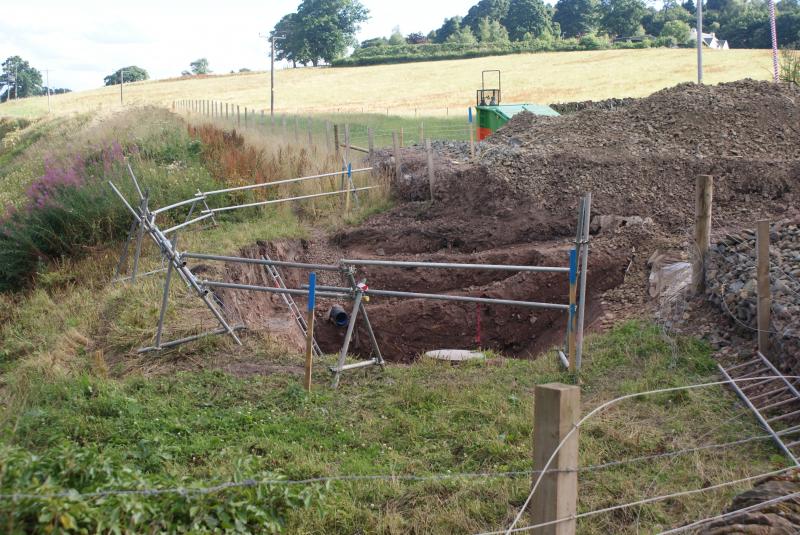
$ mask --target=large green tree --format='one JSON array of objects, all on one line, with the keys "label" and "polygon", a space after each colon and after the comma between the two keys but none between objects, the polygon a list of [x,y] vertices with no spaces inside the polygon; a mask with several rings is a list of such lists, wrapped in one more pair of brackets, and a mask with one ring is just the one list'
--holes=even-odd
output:
[{"label": "large green tree", "polygon": [[191,72],[195,75],[203,75],[208,74],[212,72],[209,68],[209,63],[207,58],[200,58],[195,60],[190,63]]},{"label": "large green tree", "polygon": [[508,31],[512,41],[519,41],[525,39],[526,37],[537,38],[552,34],[553,30],[553,25],[551,9],[540,0],[511,0],[509,6],[506,16],[502,22]]},{"label": "large green tree", "polygon": [[136,66],[128,66],[120,69],[108,76],[104,77],[104,83],[106,86],[117,85],[122,82],[126,83],[138,81],[148,80],[149,76],[146,70]]},{"label": "large green tree", "polygon": [[602,0],[601,6],[602,14],[602,26],[609,35],[616,36],[630,36],[639,35],[643,33],[642,21],[647,10],[645,3],[641,0]]},{"label": "large green tree", "polygon": [[553,18],[554,22],[559,23],[562,34],[567,37],[573,37],[591,33],[596,31],[599,21],[599,4],[598,0],[559,0],[555,5],[555,14]]},{"label": "large green tree", "polygon": [[41,72],[31,66],[28,61],[23,60],[20,56],[11,56],[2,63],[2,74],[0,74],[0,90],[3,90],[0,96],[0,102],[4,102],[10,98],[23,98],[42,94],[42,77]]},{"label": "large green tree", "polygon": [[439,43],[447,42],[452,35],[458,33],[462,26],[462,17],[458,16],[456,16],[445,19],[441,27],[434,32],[434,42]]},{"label": "large green tree", "polygon": [[276,46],[280,54],[277,58],[290,60],[295,64],[309,62],[317,66],[321,61],[330,63],[335,59],[342,56],[350,46],[356,46],[355,35],[363,21],[369,20],[368,11],[359,0],[303,0],[295,13],[284,16],[273,30],[272,35],[284,35],[285,39],[277,42]]},{"label": "large green tree", "polygon": [[480,0],[477,4],[473,5],[463,19],[462,24],[471,28],[473,32],[478,33],[479,27],[483,19],[487,19],[490,23],[494,21],[502,21],[507,15],[509,8],[510,0]]}]

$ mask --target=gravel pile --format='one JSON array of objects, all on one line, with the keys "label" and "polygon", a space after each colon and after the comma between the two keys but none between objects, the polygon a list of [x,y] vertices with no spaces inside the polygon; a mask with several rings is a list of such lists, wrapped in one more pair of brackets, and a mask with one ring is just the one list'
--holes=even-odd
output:
[{"label": "gravel pile", "polygon": [[549,106],[562,115],[566,115],[587,109],[598,109],[611,110],[634,103],[637,99],[629,98],[611,98],[606,100],[594,101],[590,100],[586,101],[582,101],[550,104]]},{"label": "gravel pile", "polygon": [[[692,220],[694,179],[697,174],[712,174],[715,178],[715,212],[725,217],[764,209],[770,214],[798,201],[800,178],[800,87],[748,80],[715,86],[679,85],[613,110],[589,109],[561,117],[543,117],[521,112],[487,140],[480,159],[488,174],[484,186],[493,193],[501,190],[503,197],[486,205],[533,203],[555,215],[565,215],[564,210],[574,211],[578,196],[585,191],[593,191],[595,214],[648,216],[667,228],[685,227]],[[501,187],[487,187],[488,182],[497,182]]]},{"label": "gravel pile", "polygon": [[[772,296],[772,311],[771,340],[775,355],[791,369],[800,372],[800,223],[799,219],[783,221],[771,226],[770,273]],[[756,237],[753,231],[748,230],[735,234],[729,234],[715,243],[710,250],[707,274],[707,287],[710,300],[720,306],[723,312],[732,316],[741,329],[753,332],[757,329],[756,248]]]}]

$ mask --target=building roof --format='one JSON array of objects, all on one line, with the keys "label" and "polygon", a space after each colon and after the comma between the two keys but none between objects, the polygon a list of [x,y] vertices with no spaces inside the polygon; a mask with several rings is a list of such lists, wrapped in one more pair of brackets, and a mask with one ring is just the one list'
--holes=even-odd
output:
[{"label": "building roof", "polygon": [[539,104],[511,104],[509,105],[483,106],[478,106],[479,109],[492,110],[507,120],[519,113],[523,111],[527,111],[536,115],[545,116],[558,116],[560,114],[548,106]]}]

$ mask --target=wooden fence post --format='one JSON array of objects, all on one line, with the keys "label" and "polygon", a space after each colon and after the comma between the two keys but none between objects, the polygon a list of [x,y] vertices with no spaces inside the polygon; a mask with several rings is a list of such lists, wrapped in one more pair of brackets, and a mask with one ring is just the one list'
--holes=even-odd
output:
[{"label": "wooden fence post", "polygon": [[402,126],[400,129],[399,140],[400,146],[401,148],[404,147],[404,129]]},{"label": "wooden fence post", "polygon": [[421,122],[419,126],[419,144],[422,146],[424,143],[424,123]]},{"label": "wooden fence post", "polygon": [[368,153],[370,160],[371,160],[374,154],[374,131],[372,127],[368,128]]},{"label": "wooden fence post", "polygon": [[770,350],[771,303],[770,260],[769,256],[770,234],[769,220],[758,220],[757,225],[757,316],[758,338],[758,348],[762,355],[767,356]]},{"label": "wooden fence post", "polygon": [[475,143],[474,136],[475,138],[473,125],[470,123],[468,126],[470,141],[470,158],[473,159],[475,158]]},{"label": "wooden fence post", "polygon": [[326,120],[325,123],[325,146],[329,153],[332,152],[331,149],[331,128],[332,130],[331,122]]},{"label": "wooden fence post", "polygon": [[237,126],[241,126],[241,122],[240,107],[239,105],[236,106],[237,122]]},{"label": "wooden fence post", "polygon": [[244,109],[244,123],[245,129],[248,125],[248,109],[246,106]]},{"label": "wooden fence post", "polygon": [[705,290],[705,270],[707,255],[710,244],[711,221],[713,194],[713,178],[709,175],[698,175],[696,179],[695,197],[696,205],[694,236],[694,252],[692,260],[692,275],[691,284],[694,295],[701,295]]},{"label": "wooden fence post", "polygon": [[434,201],[434,191],[435,175],[433,153],[430,139],[425,140],[425,147],[427,154],[428,176],[429,180],[430,198],[431,203],[435,202]]},{"label": "wooden fence post", "polygon": [[350,163],[350,152],[351,148],[350,129],[349,124],[345,124],[344,128],[345,142],[345,163],[348,164]]},{"label": "wooden fence post", "polygon": [[399,179],[401,176],[401,161],[400,146],[399,137],[397,132],[393,132],[392,134],[394,154],[395,160],[395,165],[396,177]]},{"label": "wooden fence post", "polygon": [[337,160],[339,159],[340,151],[340,145],[339,128],[338,124],[333,124],[334,149]]},{"label": "wooden fence post", "polygon": [[[534,482],[538,479],[537,471],[542,471],[555,450],[580,419],[580,387],[555,383],[535,386],[533,446],[534,467]],[[542,478],[530,505],[533,525],[576,515],[577,501],[578,432],[576,430],[568,437],[547,470],[561,470],[558,472],[546,473]],[[538,535],[575,535],[576,520],[568,520],[535,529],[532,533]]]}]

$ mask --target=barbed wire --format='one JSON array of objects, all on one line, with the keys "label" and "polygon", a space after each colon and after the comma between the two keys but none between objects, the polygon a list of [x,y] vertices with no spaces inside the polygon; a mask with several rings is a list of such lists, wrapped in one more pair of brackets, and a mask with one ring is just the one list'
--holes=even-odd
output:
[{"label": "barbed wire", "polygon": [[537,478],[528,496],[509,527],[505,530],[496,533],[503,533],[510,535],[530,503],[543,478],[544,474],[548,471],[553,461],[566,442],[586,421],[605,409],[622,401],[642,396],[682,391],[692,390],[714,386],[727,385],[733,383],[746,382],[754,380],[775,379],[798,379],[800,376],[789,376],[781,374],[777,375],[764,376],[733,379],[658,389],[623,395],[603,403],[589,412],[570,428],[554,450],[545,464]]},{"label": "barbed wire", "polygon": [[493,478],[514,477],[538,475],[534,491],[545,473],[588,472],[645,461],[679,456],[684,454],[732,447],[772,438],[771,435],[759,435],[725,443],[700,446],[673,451],[592,465],[575,469],[549,470],[552,459],[569,436],[585,421],[606,407],[623,400],[643,395],[729,384],[735,382],[762,380],[768,378],[800,378],[796,376],[761,376],[727,381],[722,381],[629,394],[604,403],[591,411],[576,425],[559,445],[551,458],[542,470],[534,470],[495,472],[480,472],[444,473],[423,475],[407,474],[352,475],[324,476],[294,480],[282,478],[265,479],[261,480],[249,479],[236,482],[228,482],[206,487],[180,487],[161,489],[121,489],[79,493],[72,491],[44,494],[22,493],[0,494],[0,500],[79,498],[86,499],[119,495],[133,495],[152,496],[165,494],[192,495],[206,495],[234,488],[243,488],[264,485],[305,485],[319,483],[358,481],[428,481],[477,478]]},{"label": "barbed wire", "polygon": [[[705,524],[719,520],[723,520],[744,513],[757,510],[766,506],[772,505],[800,497],[800,492],[793,493],[774,498],[755,504],[732,511],[704,519],[682,526],[665,531],[660,532],[659,535],[670,535],[683,532]],[[800,531],[798,531],[794,533],[797,535]]]},{"label": "barbed wire", "polygon": [[545,522],[513,529],[478,533],[477,535],[507,535],[513,533],[518,533],[588,517],[665,500],[701,493],[751,481],[778,475],[791,471],[796,470],[796,466],[786,468],[713,485],[706,487],[677,492],[654,497],[646,498],[632,502],[599,509]]},{"label": "barbed wire", "polygon": [[[747,240],[742,239],[729,232],[725,236],[731,239],[739,245],[744,245],[754,252],[755,252],[755,247]],[[794,283],[800,287],[800,280],[799,280],[789,273],[784,270],[777,264],[770,267],[774,268]],[[786,287],[789,291],[800,297],[800,291],[797,291],[787,285]],[[738,251],[732,251],[736,254],[749,260],[751,258]],[[721,228],[722,226],[718,218],[714,218],[714,220]]]},{"label": "barbed wire", "polygon": [[[460,479],[485,479],[512,478],[540,474],[542,470],[522,470],[498,472],[463,472],[420,475],[412,474],[388,474],[323,476],[301,479],[293,479],[277,478],[260,480],[256,479],[248,479],[237,482],[228,482],[206,487],[178,487],[162,489],[124,489],[79,493],[68,491],[46,494],[17,493],[7,494],[0,494],[0,499],[8,500],[31,499],[84,498],[108,497],[118,495],[136,495],[151,496],[165,494],[191,495],[196,494],[210,494],[233,488],[250,487],[265,485],[305,485],[321,483],[365,481],[430,481]],[[771,439],[771,435],[759,435],[725,443],[708,445],[592,465],[575,469],[556,469],[547,471],[551,473],[571,473],[591,472],[634,463],[673,457],[715,449],[723,449],[760,441]]]}]

